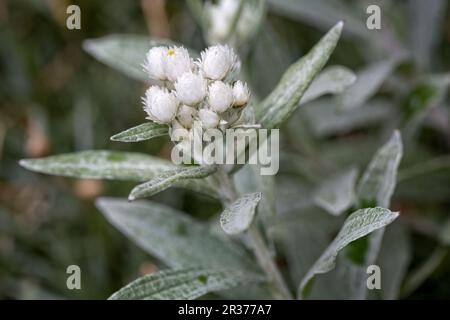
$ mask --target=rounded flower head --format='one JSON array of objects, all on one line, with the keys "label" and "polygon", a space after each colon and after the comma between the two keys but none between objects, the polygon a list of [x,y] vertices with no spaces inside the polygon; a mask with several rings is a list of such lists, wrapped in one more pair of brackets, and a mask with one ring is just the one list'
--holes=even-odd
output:
[{"label": "rounded flower head", "polygon": [[164,60],[167,54],[168,48],[161,46],[157,47],[154,47],[149,50],[146,56],[146,60],[143,66],[145,71],[148,73],[151,79],[160,80],[166,80],[166,75],[164,69]]},{"label": "rounded flower head", "polygon": [[177,98],[183,103],[187,105],[194,105],[198,103],[204,99],[206,95],[207,91],[207,83],[205,79],[201,75],[192,73],[190,72],[186,72],[180,76],[174,84],[176,92]]},{"label": "rounded flower head", "polygon": [[242,81],[238,81],[234,84],[233,89],[233,94],[234,102],[233,106],[238,107],[244,106],[248,103],[250,96],[250,92],[248,88],[246,83],[243,83]]},{"label": "rounded flower head", "polygon": [[203,127],[207,129],[211,128],[215,128],[219,125],[220,119],[220,117],[213,111],[206,109],[203,109],[199,110],[199,117]]},{"label": "rounded flower head", "polygon": [[194,116],[195,117],[197,113],[196,109],[193,108],[185,105],[182,105],[179,109],[177,116],[177,118],[179,122],[183,127],[187,128],[191,128],[193,124],[194,120]]},{"label": "rounded flower head", "polygon": [[208,101],[211,108],[216,112],[221,113],[226,111],[233,103],[233,90],[231,86],[221,81],[215,81],[209,86],[209,90]]},{"label": "rounded flower head", "polygon": [[239,64],[238,58],[234,52],[231,48],[225,45],[217,45],[208,48],[201,53],[200,67],[205,77],[209,79],[216,80],[221,80],[225,78],[237,68],[238,68]]},{"label": "rounded flower head", "polygon": [[193,63],[191,59],[187,50],[183,47],[178,47],[174,46],[169,48],[164,58],[164,65],[163,63],[165,73],[168,79],[173,82],[179,77],[183,74],[192,70]]},{"label": "rounded flower head", "polygon": [[144,109],[147,113],[149,119],[158,123],[168,123],[172,121],[175,117],[177,112],[178,106],[178,101],[174,95],[166,90],[161,88],[157,86],[152,86],[147,90],[143,99],[144,105]]}]

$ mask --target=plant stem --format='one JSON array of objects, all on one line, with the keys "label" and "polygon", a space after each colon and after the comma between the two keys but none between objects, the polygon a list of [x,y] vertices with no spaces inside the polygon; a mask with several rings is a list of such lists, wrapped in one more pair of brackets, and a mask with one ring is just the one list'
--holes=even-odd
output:
[{"label": "plant stem", "polygon": [[[272,293],[275,299],[279,299],[292,300],[293,298],[273,258],[271,253],[266,244],[260,232],[256,223],[253,223],[247,232],[248,237],[255,256],[261,268],[264,272],[266,276]],[[238,196],[234,183],[227,173],[223,170],[219,169],[219,176],[221,189],[224,194],[224,205],[228,205],[237,200]]]}]

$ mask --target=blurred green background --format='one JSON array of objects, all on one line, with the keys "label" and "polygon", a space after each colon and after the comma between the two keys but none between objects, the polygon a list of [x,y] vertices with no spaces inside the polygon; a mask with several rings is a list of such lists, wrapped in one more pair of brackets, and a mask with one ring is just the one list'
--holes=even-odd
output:
[{"label": "blurred green background", "polygon": [[[94,207],[94,199],[101,195],[125,197],[133,184],[69,179],[31,173],[18,166],[19,159],[90,149],[110,149],[146,152],[168,158],[170,149],[166,136],[137,144],[123,144],[109,141],[111,135],[142,122],[144,117],[140,100],[146,86],[100,63],[83,51],[82,44],[84,40],[116,33],[148,34],[154,37],[169,38],[200,51],[207,45],[197,22],[184,1],[145,0],[139,1],[0,0],[0,299],[62,298],[103,299],[138,276],[157,270],[160,266],[112,227]],[[280,207],[295,211],[288,201],[298,201],[301,196],[286,194],[287,191],[302,193],[302,188],[315,183],[314,168],[319,158],[340,166],[357,165],[363,167],[392,128],[409,119],[408,114],[417,112],[414,106],[426,104],[428,92],[420,81],[429,74],[445,74],[450,68],[450,23],[447,1],[440,1],[438,13],[424,22],[413,14],[421,13],[414,1],[380,1],[383,11],[383,31],[360,31],[358,23],[365,25],[365,9],[371,1],[341,1],[356,20],[348,20],[347,11],[327,12],[319,5],[304,6],[305,1],[279,1],[292,4],[291,8],[269,0],[267,16],[256,36],[239,48],[245,67],[245,75],[252,86],[256,97],[264,97],[275,85],[287,67],[305,53],[338,18],[348,21],[348,32],[340,42],[328,65],[339,64],[356,71],[373,62],[385,60],[394,52],[404,49],[410,53],[409,58],[398,66],[377,92],[376,97],[389,101],[389,110],[365,118],[361,116],[349,124],[332,118],[332,129],[322,133],[307,109],[297,111],[281,132],[284,153],[281,171],[277,178]],[[411,252],[408,272],[422,265],[439,245],[438,233],[449,218],[450,198],[450,108],[449,99],[445,95],[431,106],[423,107],[420,124],[401,128],[411,132],[401,169],[439,157],[438,169],[407,179],[397,187],[393,208],[401,211],[404,224],[408,226]],[[420,286],[404,298],[442,299],[450,297],[450,259],[445,246],[444,253]],[[155,200],[180,208],[202,219],[207,219],[220,210],[219,204],[191,193],[170,189],[156,196]],[[80,265],[82,272],[82,290],[68,290],[66,286],[66,267],[73,264]],[[71,3],[81,7],[81,30],[67,30],[66,25],[66,8]],[[375,45],[380,37],[384,46]],[[419,33],[425,29],[433,33]]]}]

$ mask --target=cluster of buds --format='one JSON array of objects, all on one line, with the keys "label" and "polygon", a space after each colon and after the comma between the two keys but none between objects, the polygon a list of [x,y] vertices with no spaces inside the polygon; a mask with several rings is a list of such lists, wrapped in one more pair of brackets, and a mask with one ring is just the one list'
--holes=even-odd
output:
[{"label": "cluster of buds", "polygon": [[[143,99],[144,109],[148,115],[147,119],[163,124],[169,125],[172,140],[189,139],[191,129],[195,121],[199,121],[204,129],[214,128],[223,129],[228,128],[239,122],[243,110],[249,101],[250,93],[246,84],[236,79],[240,68],[240,62],[237,56],[229,46],[217,45],[208,48],[202,52],[200,58],[195,61],[191,58],[188,51],[182,47],[153,47],[147,54],[144,68],[151,79],[158,80],[161,85],[154,85],[147,90]],[[182,132],[181,136],[174,137],[174,132],[178,132]]]}]

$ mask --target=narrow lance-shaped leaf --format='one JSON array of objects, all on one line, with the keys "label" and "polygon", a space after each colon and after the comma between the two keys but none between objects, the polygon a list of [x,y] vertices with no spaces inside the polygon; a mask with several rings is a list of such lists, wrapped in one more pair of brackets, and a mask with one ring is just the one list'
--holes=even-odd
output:
[{"label": "narrow lance-shaped leaf", "polygon": [[329,179],[319,187],[314,196],[314,203],[331,214],[336,216],[341,214],[353,204],[355,199],[355,186],[358,173],[356,169],[350,169]]},{"label": "narrow lance-shaped leaf", "polygon": [[[165,171],[172,170],[176,168],[171,162],[145,154],[137,153],[99,150],[92,150],[65,154],[36,159],[26,159],[19,162],[21,166],[29,170],[47,174],[78,178],[138,181],[144,181],[149,180]],[[209,195],[213,197],[218,197],[218,193],[210,182],[206,179],[191,180],[179,181],[173,186],[182,187]]]},{"label": "narrow lance-shaped leaf", "polygon": [[328,60],[336,45],[341,34],[343,22],[339,22],[313,47],[309,53],[294,64],[287,70],[280,81],[277,86],[268,97],[263,100],[255,109],[257,120],[264,127],[270,129],[278,126],[291,115],[298,106],[300,100],[310,84],[323,67]]},{"label": "narrow lance-shaped leaf", "polygon": [[346,220],[338,235],[336,237],[320,257],[314,264],[302,280],[299,287],[298,292],[299,298],[304,298],[308,290],[308,286],[316,275],[326,273],[334,268],[336,258],[339,252],[349,244],[354,241],[368,234],[389,224],[398,217],[398,213],[379,207],[371,208],[361,209],[351,214]]},{"label": "narrow lance-shaped leaf", "polygon": [[112,295],[108,300],[192,300],[212,292],[228,289],[241,285],[246,285],[263,281],[261,276],[232,269],[216,268],[192,267],[192,268],[162,271],[144,276],[132,282]]},{"label": "narrow lance-shaped leaf", "polygon": [[300,104],[304,104],[326,94],[335,94],[342,93],[345,89],[353,84],[356,80],[356,75],[352,71],[345,67],[341,66],[330,66],[322,71],[312,83],[303,96],[300,101]]},{"label": "narrow lance-shaped leaf", "polygon": [[162,136],[168,134],[168,125],[159,124],[152,122],[147,122],[134,127],[128,129],[115,135],[110,138],[112,141],[127,142],[138,142],[154,138],[155,137]]},{"label": "narrow lance-shaped leaf", "polygon": [[148,197],[153,195],[168,188],[174,184],[180,181],[190,179],[197,179],[204,178],[214,173],[217,169],[217,167],[213,165],[209,166],[201,166],[183,167],[165,171],[152,179],[144,183],[137,186],[133,189],[129,195],[128,199],[132,201],[139,198]]},{"label": "narrow lance-shaped leaf", "polygon": [[252,222],[255,215],[256,208],[258,204],[261,199],[261,192],[256,192],[242,196],[223,211],[220,218],[221,227],[226,233],[232,235],[241,233],[247,230],[250,226]]},{"label": "narrow lance-shaped leaf", "polygon": [[362,207],[368,204],[374,204],[385,207],[389,207],[391,197],[394,191],[398,167],[402,156],[403,148],[399,131],[395,131],[388,142],[377,152],[360,180],[357,190],[357,206]]}]

